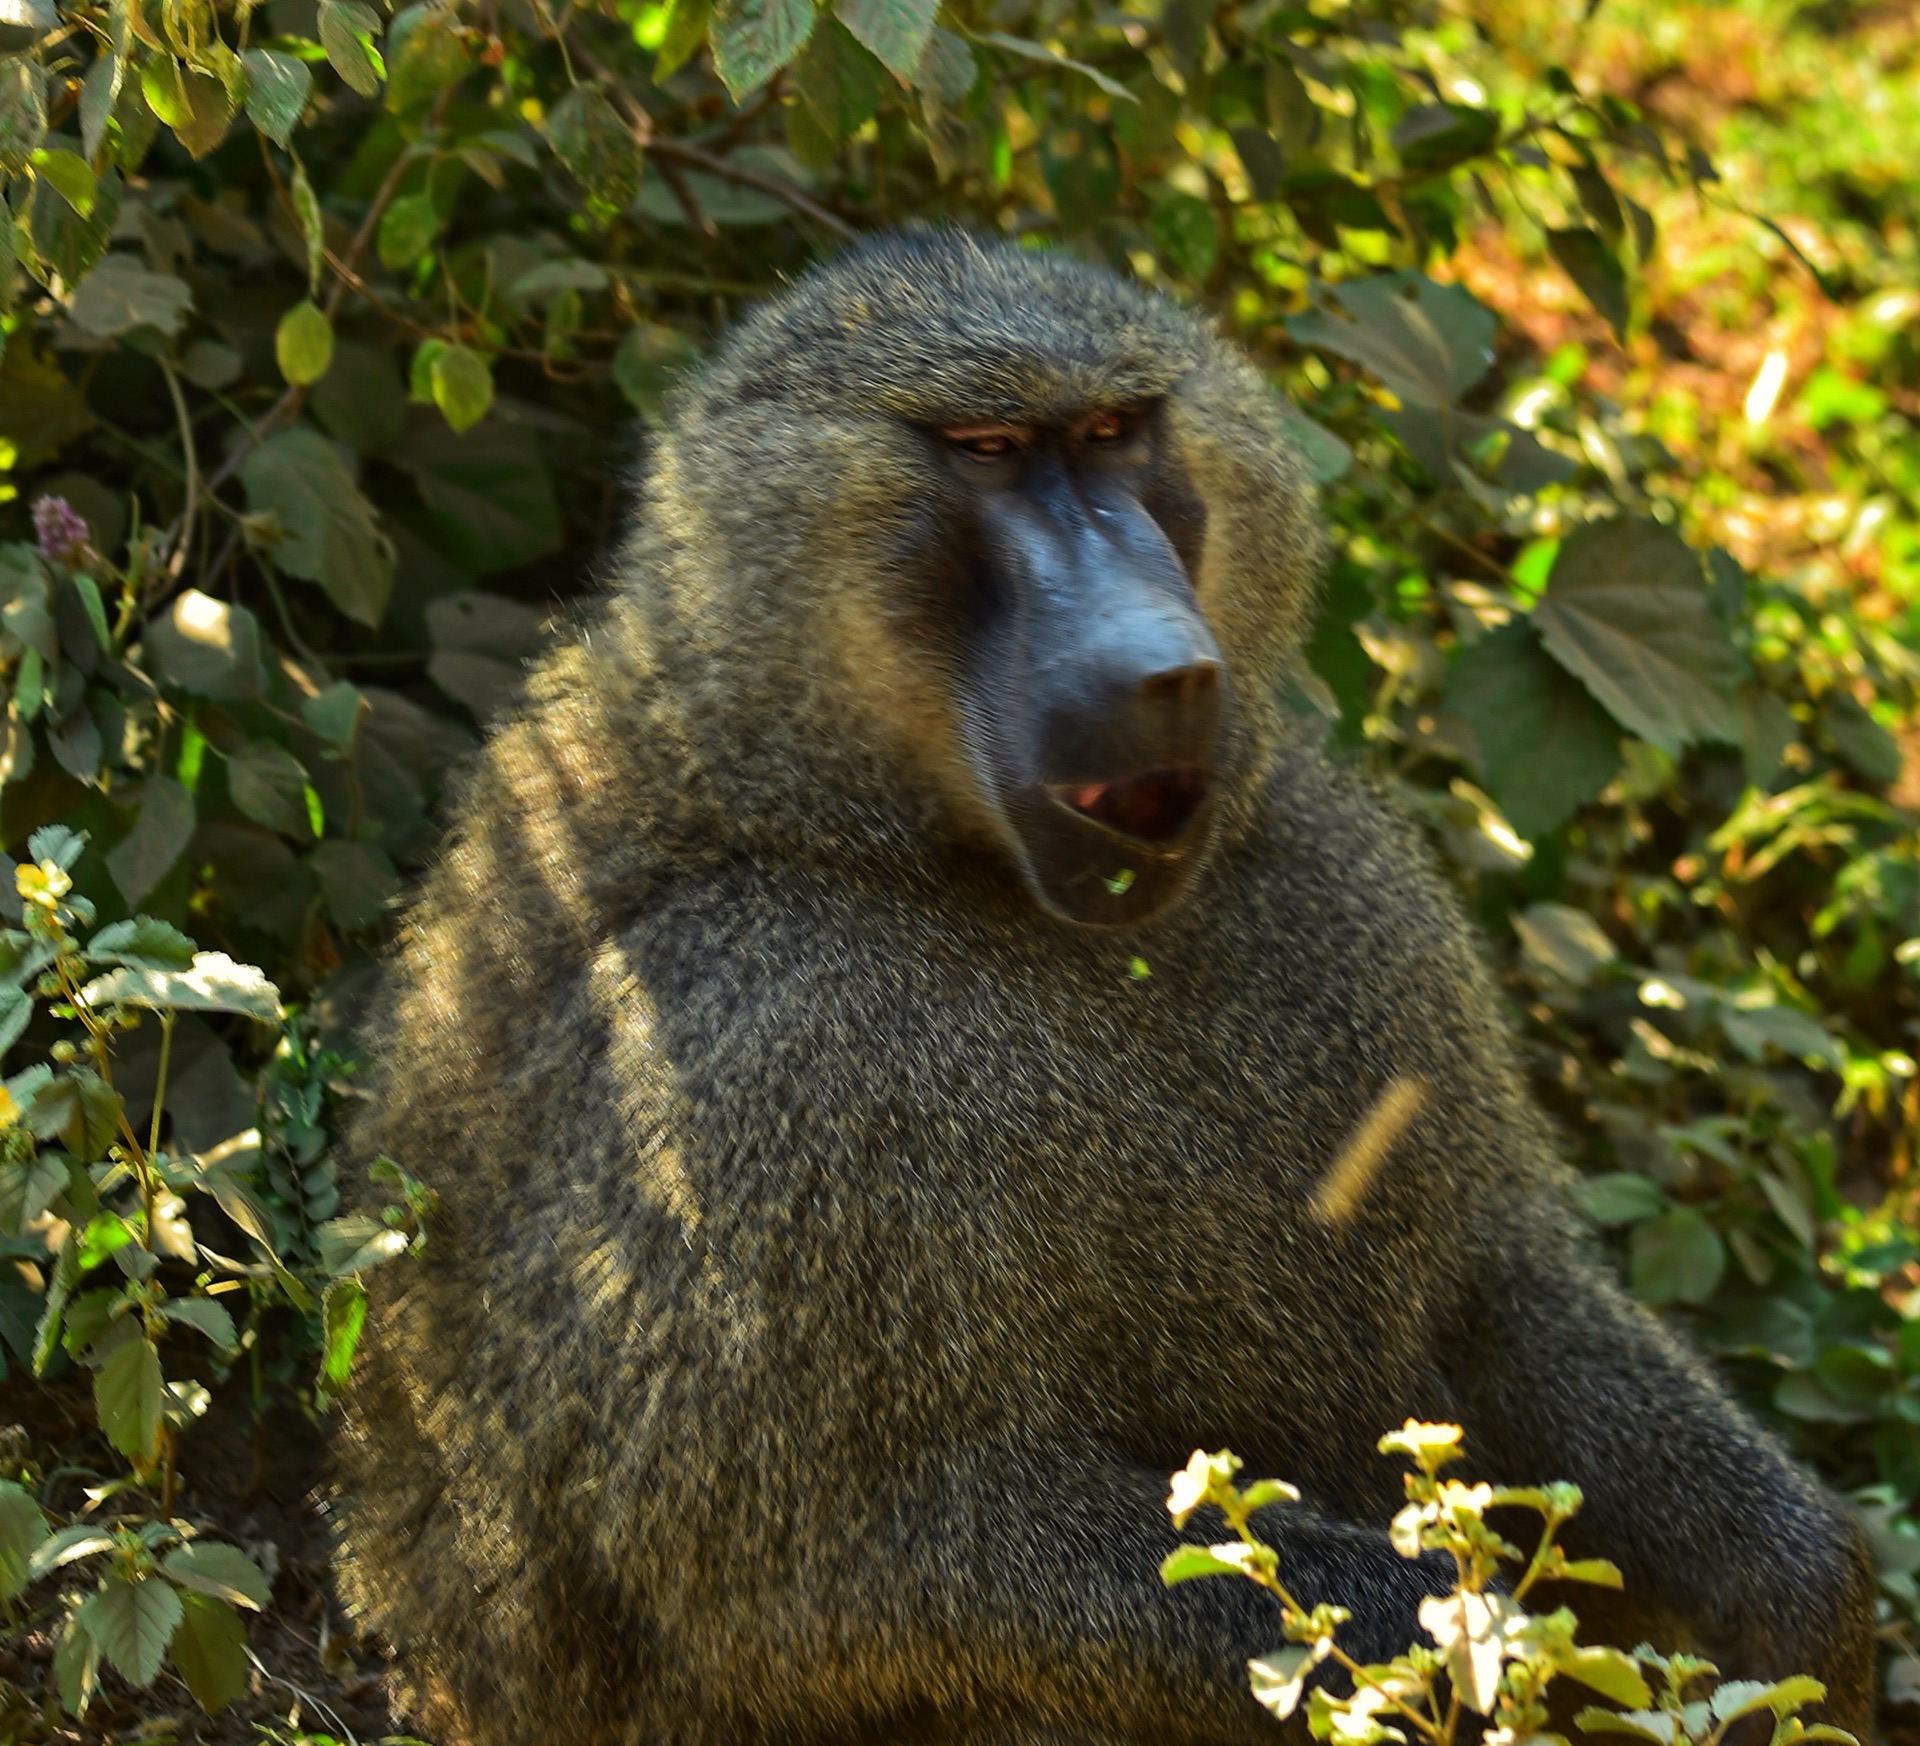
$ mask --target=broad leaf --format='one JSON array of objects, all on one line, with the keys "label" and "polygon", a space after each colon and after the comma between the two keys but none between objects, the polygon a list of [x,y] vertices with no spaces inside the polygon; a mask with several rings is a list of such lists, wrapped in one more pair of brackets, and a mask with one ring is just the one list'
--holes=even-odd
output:
[{"label": "broad leaf", "polygon": [[264,1610],[270,1601],[270,1585],[255,1561],[234,1545],[197,1540],[176,1548],[161,1562],[164,1573],[181,1587],[256,1611]]},{"label": "broad leaf", "polygon": [[1597,1225],[1608,1226],[1632,1223],[1658,1216],[1667,1205],[1665,1194],[1651,1179],[1632,1172],[1613,1172],[1584,1177],[1575,1182],[1574,1194],[1582,1209]]},{"label": "broad leaf", "polygon": [[81,992],[82,1003],[94,1008],[121,1005],[188,1011],[236,1013],[273,1024],[279,1017],[279,992],[256,967],[237,963],[224,953],[197,953],[189,970],[158,970],[125,966],[89,982]]},{"label": "broad leaf", "polygon": [[33,1558],[50,1536],[49,1524],[39,1505],[27,1491],[11,1480],[0,1480],[0,1605],[11,1601],[27,1587]]},{"label": "broad leaf", "polygon": [[246,112],[258,131],[286,150],[313,88],[311,71],[301,60],[274,50],[248,49],[241,57],[247,76]]},{"label": "broad leaf", "polygon": [[1162,1583],[1170,1587],[1182,1582],[1204,1577],[1240,1574],[1240,1566],[1219,1557],[1211,1547],[1188,1544],[1178,1548],[1164,1559],[1160,1568]]},{"label": "broad leaf", "polygon": [[548,140],[555,153],[596,203],[613,210],[624,210],[638,191],[641,169],[641,155],[632,130],[604,95],[592,88],[580,87],[572,91],[554,108],[547,122]]},{"label": "broad leaf", "polygon": [[801,51],[813,30],[816,16],[813,0],[720,0],[714,11],[709,31],[715,68],[736,103],[759,88]]},{"label": "broad leaf", "polygon": [[132,254],[115,253],[102,259],[74,294],[68,311],[75,324],[104,339],[146,325],[170,336],[177,333],[194,301],[190,287],[176,276],[148,271]]},{"label": "broad leaf", "polygon": [[319,38],[329,61],[345,82],[365,98],[375,96],[385,75],[385,64],[373,41],[381,27],[378,13],[360,0],[321,0],[319,11]]},{"label": "broad leaf", "polygon": [[[158,1351],[147,1339],[137,1336],[116,1347],[101,1364],[95,1376],[95,1402],[101,1429],[115,1448],[129,1457],[147,1460],[155,1455],[165,1384]],[[110,1659],[139,1684],[146,1681],[130,1672],[127,1663],[102,1639]]]},{"label": "broad leaf", "polygon": [[168,1319],[196,1329],[225,1353],[238,1350],[238,1337],[231,1317],[224,1307],[210,1297],[182,1297],[168,1300],[162,1307],[162,1312]]},{"label": "broad leaf", "polygon": [[1617,257],[1598,233],[1586,227],[1549,231],[1548,242],[1553,256],[1612,329],[1616,337],[1624,341],[1629,315],[1626,275]]},{"label": "broad leaf", "polygon": [[828,15],[819,21],[806,48],[794,66],[794,82],[802,99],[830,140],[837,144],[859,129],[875,112],[886,87],[886,75],[872,53],[850,33],[838,19]]},{"label": "broad leaf", "polygon": [[109,1575],[101,1589],[82,1603],[75,1616],[111,1664],[135,1687],[149,1686],[160,1671],[168,1644],[184,1616],[180,1596],[166,1581],[152,1576],[131,1580],[117,1573]]},{"label": "broad leaf", "polygon": [[1584,525],[1565,541],[1532,619],[1553,658],[1579,678],[1622,726],[1672,755],[1687,743],[1707,739],[1738,743],[1739,729],[1731,698],[1746,666],[1711,605],[1697,554],[1673,531],[1649,520],[1630,516]]},{"label": "broad leaf", "polygon": [[865,45],[879,61],[904,81],[912,82],[934,25],[938,0],[835,0],[834,11],[853,36]]},{"label": "broad leaf", "polygon": [[1528,624],[1516,620],[1483,637],[1463,652],[1446,681],[1446,703],[1473,731],[1488,786],[1514,828],[1529,839],[1545,835],[1600,792],[1622,766],[1618,731],[1604,710],[1548,656]]},{"label": "broad leaf", "polygon": [[192,837],[196,816],[194,799],[180,783],[167,776],[150,776],[141,792],[139,815],[131,831],[104,857],[111,875],[130,906],[139,902],[171,871]]},{"label": "broad leaf", "polygon": [[181,1618],[171,1644],[173,1664],[196,1701],[209,1714],[215,1714],[249,1690],[250,1674],[244,1625],[232,1608],[219,1600],[196,1592],[181,1595]]},{"label": "broad leaf", "polygon": [[231,605],[193,588],[178,595],[164,615],[149,623],[143,635],[145,649],[163,679],[197,695],[221,701],[238,701],[259,695],[261,641],[257,620],[248,609]]},{"label": "broad leaf", "polygon": [[1252,1692],[1257,1701],[1278,1719],[1284,1720],[1294,1712],[1304,1691],[1305,1681],[1317,1659],[1310,1645],[1274,1650],[1265,1656],[1251,1659],[1248,1664]]},{"label": "broad leaf", "polygon": [[1391,273],[1320,287],[1321,306],[1287,320],[1287,329],[1299,343],[1352,359],[1372,372],[1401,399],[1429,407],[1445,407],[1480,380],[1493,360],[1494,316],[1460,285],[1443,286],[1417,273]]},{"label": "broad leaf", "polygon": [[306,799],[309,777],[303,763],[285,748],[263,741],[250,743],[229,757],[227,769],[229,793],[236,807],[246,815],[286,835],[304,840],[312,836]]},{"label": "broad leaf", "polygon": [[393,545],[379,526],[372,509],[334,447],[313,430],[295,429],[276,434],[249,454],[240,471],[252,509],[276,514],[286,537],[272,549],[275,561],[291,575],[320,584],[339,611],[363,625],[378,626],[384,615],[397,567]]},{"label": "broad leaf", "polygon": [[367,1313],[367,1293],[357,1278],[350,1274],[328,1283],[323,1298],[323,1328],[322,1383],[328,1392],[337,1396],[345,1390]]},{"label": "broad leaf", "polygon": [[429,0],[405,7],[395,14],[388,34],[386,107],[397,114],[419,107],[464,76],[473,64],[461,32],[461,22],[456,5]]},{"label": "broad leaf", "polygon": [[1725,1249],[1718,1234],[1699,1212],[1690,1207],[1677,1207],[1639,1225],[1634,1232],[1630,1250],[1630,1278],[1635,1293],[1643,1302],[1657,1306],[1677,1301],[1694,1305],[1705,1301],[1719,1285],[1725,1269]]},{"label": "broad leaf", "polygon": [[283,376],[290,384],[305,387],[317,382],[327,374],[334,357],[334,335],[332,325],[323,311],[310,300],[302,300],[288,309],[279,322],[275,337],[276,360]]}]

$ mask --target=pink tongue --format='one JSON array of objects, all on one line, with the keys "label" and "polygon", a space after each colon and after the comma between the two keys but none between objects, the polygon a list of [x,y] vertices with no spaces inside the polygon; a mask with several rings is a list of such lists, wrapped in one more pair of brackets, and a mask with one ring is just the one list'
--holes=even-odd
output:
[{"label": "pink tongue", "polygon": [[1096,807],[1106,792],[1108,784],[1092,784],[1073,789],[1069,796],[1070,804],[1081,811],[1090,811]]}]

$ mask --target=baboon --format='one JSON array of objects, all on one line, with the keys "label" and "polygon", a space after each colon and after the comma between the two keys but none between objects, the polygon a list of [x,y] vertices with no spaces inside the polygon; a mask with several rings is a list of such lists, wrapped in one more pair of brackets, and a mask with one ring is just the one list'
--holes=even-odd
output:
[{"label": "baboon", "polygon": [[[1583,1486],[1569,1549],[1617,1561],[1628,1585],[1608,1628],[1710,1653],[1728,1675],[1818,1674],[1841,1723],[1868,1717],[1873,1580],[1858,1528],[1590,1256],[1462,914],[1413,836],[1285,700],[1319,561],[1314,504],[1271,388],[1192,313],[1068,256],[932,231],[859,245],[744,320],[685,387],[646,467],[637,521],[600,615],[542,666],[471,772],[446,853],[403,926],[359,1150],[389,1153],[438,1188],[442,1207],[421,1260],[380,1273],[342,1461],[342,1564],[348,1595],[397,1646],[419,1725],[463,1746],[1260,1740],[1275,1726],[1249,1695],[1245,1662],[1278,1642],[1273,1602],[1244,1582],[1161,1587],[1168,1477],[1196,1445],[1229,1447],[1306,1494],[1262,1519],[1296,1593],[1351,1608],[1342,1641],[1362,1658],[1396,1653],[1448,1572],[1398,1556],[1384,1531],[1401,1483],[1373,1441],[1408,1416],[1459,1420],[1489,1476]],[[1426,1093],[1344,1219],[1312,1211],[1327,1170],[1396,1082]]]}]

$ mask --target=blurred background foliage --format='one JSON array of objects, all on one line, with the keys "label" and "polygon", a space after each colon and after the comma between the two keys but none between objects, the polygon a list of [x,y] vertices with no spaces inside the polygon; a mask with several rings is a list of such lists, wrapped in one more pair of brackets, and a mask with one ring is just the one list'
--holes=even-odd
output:
[{"label": "blurred background foliage", "polygon": [[[328,1142],[352,1079],[341,1057],[394,901],[434,848],[442,786],[568,602],[606,573],[633,461],[673,382],[750,300],[868,228],[948,218],[1091,255],[1213,312],[1291,397],[1336,530],[1336,559],[1293,701],[1424,820],[1488,932],[1538,1086],[1582,1171],[1582,1199],[1640,1297],[1687,1320],[1749,1402],[1867,1511],[1881,1555],[1890,1730],[1920,1717],[1920,1248],[1915,1218],[1915,979],[1920,976],[1920,438],[1920,16],[1855,0],[716,0],[497,0],[383,10],[359,0],[0,0],[0,462],[0,836],[17,859],[45,826],[87,833],[70,879],[104,926],[145,913],[268,975],[296,1017],[282,1042],[242,1015],[184,1016],[157,1166],[214,1156],[253,1199],[240,1232],[208,1195],[190,1210],[205,1246],[260,1256],[254,1284],[312,1265],[341,1200]],[[305,1407],[272,1434],[309,1460],[343,1358],[308,1294],[258,1288],[233,1356],[196,1360],[216,1411],[231,1368],[249,1377],[259,1463],[268,1389]],[[76,1208],[28,1187],[0,1201],[0,1337],[10,1401],[64,1386],[36,1333]],[[61,1520],[117,1458],[84,1413],[21,1408],[35,1429],[10,1460]],[[100,1738],[59,1720],[32,1588],[0,1677],[13,1738]],[[185,1439],[176,1509],[220,1516],[217,1441]],[[52,1019],[0,994],[14,1081],[47,1058]],[[147,1714],[110,1676],[93,1718]],[[198,1737],[266,1715],[253,1695]],[[337,1636],[311,1677],[347,1677]]]}]

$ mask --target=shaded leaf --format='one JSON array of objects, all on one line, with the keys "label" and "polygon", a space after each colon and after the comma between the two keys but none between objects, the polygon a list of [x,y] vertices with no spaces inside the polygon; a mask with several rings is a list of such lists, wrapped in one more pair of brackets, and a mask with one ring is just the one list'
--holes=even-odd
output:
[{"label": "shaded leaf", "polygon": [[312,75],[306,64],[292,56],[274,50],[248,49],[241,56],[247,75],[246,112],[258,130],[282,148],[287,148],[311,93]]},{"label": "shaded leaf", "polygon": [[289,836],[304,840],[311,834],[306,799],[309,776],[303,764],[289,750],[269,742],[252,742],[233,754],[228,761],[228,787],[235,806],[249,817]]},{"label": "shaded leaf", "polygon": [[212,1715],[248,1691],[250,1680],[245,1627],[232,1607],[200,1593],[181,1595],[181,1618],[171,1642],[172,1662],[198,1704]]},{"label": "shaded leaf", "polygon": [[385,64],[373,41],[381,27],[378,13],[360,0],[319,0],[319,39],[330,63],[348,85],[365,98],[375,96],[385,75]]},{"label": "shaded leaf", "polygon": [[1461,286],[1442,286],[1420,274],[1392,272],[1321,288],[1321,306],[1287,320],[1287,329],[1299,343],[1352,359],[1372,372],[1401,399],[1432,407],[1445,407],[1479,381],[1493,360],[1494,315]]},{"label": "shaded leaf", "polygon": [[149,623],[143,635],[144,645],[160,676],[183,689],[213,700],[234,701],[254,697],[259,693],[260,639],[257,620],[246,608],[232,606],[193,588],[178,595],[163,616]]},{"label": "shaded leaf", "polygon": [[1617,339],[1624,341],[1629,315],[1626,275],[1619,261],[1597,232],[1583,227],[1548,231],[1548,244],[1554,258],[1610,326]]},{"label": "shaded leaf", "polygon": [[1630,1277],[1635,1293],[1645,1302],[1657,1306],[1677,1301],[1692,1304],[1704,1302],[1719,1285],[1725,1266],[1725,1249],[1718,1234],[1699,1212],[1689,1207],[1677,1207],[1637,1226],[1632,1237]]},{"label": "shaded leaf", "polygon": [[1621,767],[1618,729],[1585,689],[1551,660],[1526,622],[1514,621],[1485,636],[1463,652],[1447,678],[1446,705],[1472,727],[1489,789],[1516,831],[1531,839],[1546,834],[1601,791]]},{"label": "shaded leaf", "polygon": [[[175,1549],[162,1560],[162,1571],[176,1584],[201,1594],[256,1611],[265,1610],[271,1598],[270,1583],[255,1561],[236,1546],[219,1542],[196,1540]],[[214,1307],[208,1299],[190,1300]]]},{"label": "shaded leaf", "polygon": [[31,1561],[50,1536],[49,1524],[39,1505],[27,1491],[11,1480],[0,1480],[0,1605],[11,1601],[27,1587]]},{"label": "shaded leaf", "polygon": [[117,1572],[109,1575],[100,1590],[83,1601],[75,1618],[97,1644],[108,1661],[135,1687],[150,1686],[163,1664],[166,1649],[183,1616],[181,1598],[169,1584],[155,1576],[131,1580]]},{"label": "shaded leaf", "polygon": [[191,288],[175,275],[150,272],[131,254],[110,254],[104,257],[74,293],[68,311],[75,324],[100,337],[110,337],[140,326],[151,326],[168,335],[176,334],[194,302]]},{"label": "shaded leaf", "polygon": [[297,428],[276,434],[250,452],[240,471],[252,509],[276,514],[287,537],[273,549],[275,561],[291,575],[319,583],[338,609],[361,624],[379,625],[391,592],[396,566],[393,545],[378,525],[374,512],[333,446],[316,432]]},{"label": "shaded leaf", "polygon": [[632,130],[604,95],[591,87],[577,87],[556,105],[547,120],[548,140],[555,153],[596,202],[615,210],[625,209],[639,190],[641,155]]},{"label": "shaded leaf", "polygon": [[180,783],[166,776],[151,775],[142,789],[138,816],[132,830],[105,855],[106,863],[116,885],[130,905],[138,903],[162,880],[180,858],[192,836],[196,815],[194,799]]},{"label": "shaded leaf", "polygon": [[1632,1223],[1659,1215],[1666,1206],[1666,1197],[1657,1184],[1647,1177],[1631,1172],[1615,1172],[1583,1177],[1574,1184],[1575,1197],[1585,1214],[1597,1224],[1604,1226]]},{"label": "shaded leaf", "polygon": [[877,59],[902,79],[912,82],[933,28],[938,0],[835,0],[834,11],[850,33],[868,48]]},{"label": "shaded leaf", "polygon": [[1704,739],[1738,743],[1739,731],[1731,693],[1745,675],[1745,664],[1710,602],[1698,557],[1674,531],[1644,518],[1628,516],[1581,526],[1565,541],[1532,619],[1548,651],[1598,699],[1622,726],[1673,756],[1687,743]]},{"label": "shaded leaf", "polygon": [[[100,1428],[117,1450],[133,1459],[150,1460],[156,1454],[165,1383],[158,1351],[148,1339],[137,1337],[125,1341],[109,1353],[96,1372],[94,1391]],[[101,1642],[111,1661],[138,1684],[152,1678],[152,1669],[143,1675],[135,1673],[125,1657],[102,1635]]]},{"label": "shaded leaf", "polygon": [[801,51],[815,26],[815,8],[811,0],[720,0],[713,12],[709,31],[715,69],[736,102],[762,86]]}]

